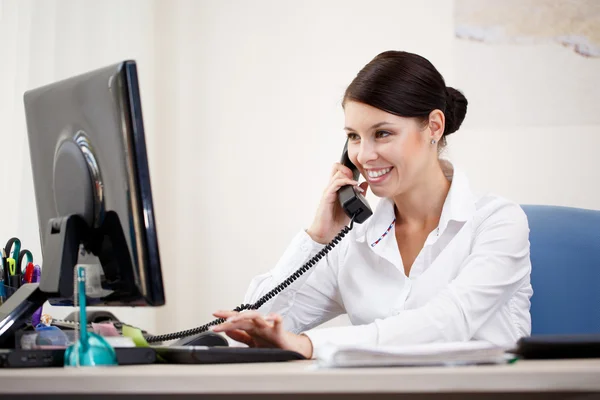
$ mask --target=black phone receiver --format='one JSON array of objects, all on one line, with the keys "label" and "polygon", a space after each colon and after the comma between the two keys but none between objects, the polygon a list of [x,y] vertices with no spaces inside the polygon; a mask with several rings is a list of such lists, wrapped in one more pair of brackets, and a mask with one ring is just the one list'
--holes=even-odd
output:
[{"label": "black phone receiver", "polygon": [[[370,217],[373,213],[366,199],[358,189],[358,188],[352,185],[345,185],[338,190],[338,199],[345,213],[351,218],[354,216],[354,222],[361,224]],[[348,140],[346,140],[341,158],[340,163],[344,165],[352,170],[354,180],[358,180],[360,175],[358,168],[351,162],[348,156]]]}]

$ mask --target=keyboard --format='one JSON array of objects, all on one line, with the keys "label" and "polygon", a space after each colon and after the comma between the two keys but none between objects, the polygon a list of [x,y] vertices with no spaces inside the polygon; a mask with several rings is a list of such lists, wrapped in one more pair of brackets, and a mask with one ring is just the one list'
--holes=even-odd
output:
[{"label": "keyboard", "polygon": [[154,346],[156,354],[162,358],[165,362],[173,364],[211,364],[244,363],[279,362],[297,360],[304,360],[307,358],[296,352],[273,348],[220,347],[197,346]]}]

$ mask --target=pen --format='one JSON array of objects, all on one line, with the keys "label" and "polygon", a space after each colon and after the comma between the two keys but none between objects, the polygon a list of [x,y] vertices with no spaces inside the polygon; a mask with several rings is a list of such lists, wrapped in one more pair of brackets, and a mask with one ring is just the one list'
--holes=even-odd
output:
[{"label": "pen", "polygon": [[24,283],[31,283],[33,282],[34,272],[35,268],[32,262],[28,262],[26,266],[24,276],[23,274],[23,279]]},{"label": "pen", "polygon": [[[32,325],[37,327],[39,323],[40,324],[42,314],[43,306],[40,306],[32,315]],[[41,269],[39,265],[35,265],[34,267],[32,279],[31,283],[37,283],[40,281],[41,277]]]},{"label": "pen", "polygon": [[34,268],[32,283],[36,283],[40,282],[41,276],[41,269],[39,265],[35,265]]},{"label": "pen", "polygon": [[8,267],[9,273],[9,286],[15,289],[18,289],[21,285],[21,274],[16,272],[16,263],[15,259],[9,257],[7,260]]},{"label": "pen", "polygon": [[3,304],[6,299],[6,292],[4,284],[4,269],[3,265],[1,266],[0,267],[0,305]]},{"label": "pen", "polygon": [[7,262],[6,252],[4,248],[1,249],[2,255],[2,262],[3,278],[4,282],[8,283],[9,279],[8,273]]}]

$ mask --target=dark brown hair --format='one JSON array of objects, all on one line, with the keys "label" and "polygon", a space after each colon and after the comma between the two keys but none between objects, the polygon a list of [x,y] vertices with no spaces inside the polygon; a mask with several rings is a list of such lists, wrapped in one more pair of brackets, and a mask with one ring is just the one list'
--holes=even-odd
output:
[{"label": "dark brown hair", "polygon": [[444,145],[446,136],[458,130],[465,117],[468,103],[464,95],[454,88],[447,87],[442,76],[428,60],[421,56],[411,53],[400,51],[387,51],[378,55],[361,70],[345,91],[343,102],[352,101],[360,102],[398,116],[419,118],[422,122],[426,122],[431,111],[439,108],[445,115],[445,126],[442,143]]}]

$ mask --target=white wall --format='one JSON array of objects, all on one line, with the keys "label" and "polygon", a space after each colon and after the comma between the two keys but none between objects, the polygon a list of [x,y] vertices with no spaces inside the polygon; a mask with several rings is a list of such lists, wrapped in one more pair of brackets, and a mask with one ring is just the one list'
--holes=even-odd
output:
[{"label": "white wall", "polygon": [[[0,239],[16,234],[39,246],[21,96],[25,89],[125,58],[138,59],[163,269],[168,305],[156,310],[117,310],[117,316],[159,333],[196,326],[211,319],[211,311],[239,306],[250,278],[272,267],[296,232],[310,224],[333,162],[337,161],[344,140],[341,95],[360,68],[381,51],[392,49],[410,50],[429,58],[451,85],[464,90],[471,103],[464,127],[451,138],[447,155],[466,169],[474,186],[502,194],[517,201],[599,208],[598,174],[593,155],[600,142],[598,125],[578,125],[578,121],[555,125],[557,110],[549,108],[548,90],[538,93],[528,84],[538,69],[532,68],[505,73],[505,67],[524,54],[550,69],[557,57],[578,66],[582,61],[560,47],[483,46],[454,38],[453,2],[444,0],[304,1],[253,0],[96,2],[62,1],[43,2],[2,0],[0,34],[0,54],[3,72],[0,76],[0,144],[16,149],[1,160],[3,182],[16,173],[15,196],[0,196],[0,207],[9,211],[0,225]],[[576,105],[589,88],[598,88],[598,65],[583,63],[589,84],[576,86],[577,77],[546,70],[552,77],[563,80],[556,95],[573,97]],[[534,115],[550,115],[546,123],[529,123],[527,106]],[[134,37],[123,41],[126,32]],[[512,99],[526,100],[512,105]]]},{"label": "white wall", "polygon": [[521,203],[558,205],[600,209],[600,170],[596,155],[600,144],[600,89],[600,57],[594,58],[585,57],[568,48],[555,44],[488,44],[457,39],[454,44],[455,75],[457,84],[464,90],[470,102],[468,114],[462,129],[450,138],[450,156],[468,170],[473,185],[483,190],[494,191]]}]

